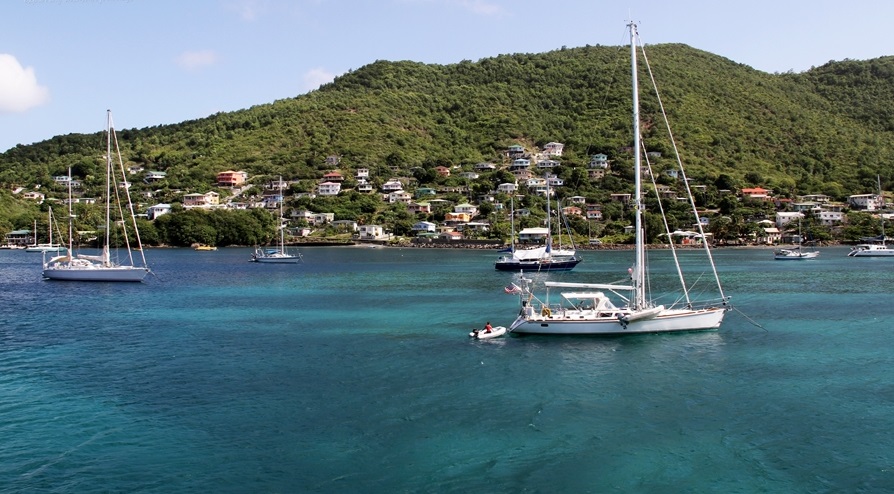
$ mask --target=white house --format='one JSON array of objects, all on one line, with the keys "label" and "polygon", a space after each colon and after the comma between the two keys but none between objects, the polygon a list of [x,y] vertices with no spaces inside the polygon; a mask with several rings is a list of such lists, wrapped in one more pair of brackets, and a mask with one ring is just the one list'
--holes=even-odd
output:
[{"label": "white house", "polygon": [[337,196],[340,192],[341,184],[337,182],[330,182],[329,181],[318,184],[317,189],[317,193],[321,196]]},{"label": "white house", "polygon": [[172,208],[170,204],[160,203],[147,208],[147,216],[149,220],[153,220],[163,215],[171,212]]},{"label": "white house", "polygon": [[454,213],[467,213],[471,218],[478,214],[478,207],[468,203],[458,204],[458,205],[454,206]]},{"label": "white house", "polygon": [[787,224],[793,220],[797,220],[805,216],[800,212],[776,212],[776,219],[775,223],[778,228],[783,228]]},{"label": "white house", "polygon": [[848,204],[857,209],[870,210],[875,210],[883,208],[884,200],[882,196],[875,194],[860,194],[858,195],[852,195],[848,197]]},{"label": "white house", "polygon": [[412,195],[405,191],[401,190],[397,190],[383,196],[383,200],[391,204],[398,203],[402,203],[409,204],[412,200]]},{"label": "white house", "polygon": [[334,220],[334,213],[314,213],[312,217],[311,223],[315,226],[324,225],[330,223]]},{"label": "white house", "polygon": [[361,225],[358,230],[359,234],[359,238],[362,240],[386,240],[391,237],[385,233],[383,227],[379,225]]},{"label": "white house", "polygon": [[548,236],[549,232],[546,227],[536,227],[532,228],[526,228],[520,231],[518,235],[520,241],[536,241],[544,239]]},{"label": "white house", "polygon": [[497,191],[508,194],[512,194],[518,190],[518,185],[515,183],[502,183],[497,186]]},{"label": "white house", "polygon": [[421,221],[416,223],[412,227],[412,231],[424,233],[432,233],[436,232],[437,225],[434,223],[426,221]]},{"label": "white house", "polygon": [[823,210],[818,213],[818,217],[821,224],[825,226],[831,226],[835,225],[840,224],[844,221],[845,216],[842,211],[829,211]]},{"label": "white house", "polygon": [[387,193],[392,192],[399,191],[403,189],[403,184],[399,180],[395,179],[390,179],[382,185],[382,191]]},{"label": "white house", "polygon": [[556,142],[550,142],[545,144],[543,148],[544,153],[550,156],[562,156],[564,144]]}]

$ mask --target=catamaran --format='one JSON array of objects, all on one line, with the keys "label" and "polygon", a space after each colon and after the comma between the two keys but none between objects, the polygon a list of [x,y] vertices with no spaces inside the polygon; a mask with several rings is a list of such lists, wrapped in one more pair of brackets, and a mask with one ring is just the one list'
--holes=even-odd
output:
[{"label": "catamaran", "polygon": [[[703,242],[706,255],[717,286],[718,295],[717,299],[696,301],[691,297],[690,288],[684,278],[673,242],[669,244],[683,292],[677,301],[668,306],[655,304],[648,292],[645,254],[644,205],[642,198],[642,156],[637,69],[637,31],[634,22],[628,25],[630,33],[633,97],[633,139],[635,190],[633,201],[635,216],[635,246],[633,266],[628,269],[629,283],[573,283],[545,281],[545,294],[536,295],[533,280],[522,273],[508,290],[519,294],[520,312],[508,331],[516,333],[563,334],[622,334],[706,330],[713,330],[719,328],[729,307],[728,298],[724,295],[708,244]],[[689,193],[692,212],[699,217],[684,172],[682,182]],[[550,292],[558,289],[561,299],[554,303]],[[605,292],[609,292],[622,301],[617,306]],[[705,238],[700,222],[696,220],[701,238]],[[682,163],[679,158],[679,153],[675,153],[682,173]]]},{"label": "catamaran", "polygon": [[[874,238],[863,238],[861,243],[854,246],[848,254],[849,257],[890,257],[894,256],[894,249],[887,244],[888,238],[885,233],[885,218],[880,213],[881,227],[881,235]],[[881,209],[885,208],[884,196],[881,188],[880,177],[877,176],[879,193],[881,200]]]}]

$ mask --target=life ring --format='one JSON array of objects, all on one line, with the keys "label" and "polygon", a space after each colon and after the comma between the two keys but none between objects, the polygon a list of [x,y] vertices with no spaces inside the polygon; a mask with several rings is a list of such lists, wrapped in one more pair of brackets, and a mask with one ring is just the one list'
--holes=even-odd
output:
[{"label": "life ring", "polygon": [[541,312],[541,315],[545,317],[551,317],[551,311],[548,307],[544,307]]}]

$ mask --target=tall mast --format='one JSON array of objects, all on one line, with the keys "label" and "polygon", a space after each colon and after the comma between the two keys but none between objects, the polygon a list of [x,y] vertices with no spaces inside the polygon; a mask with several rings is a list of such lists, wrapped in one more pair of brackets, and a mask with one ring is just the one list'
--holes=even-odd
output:
[{"label": "tall mast", "polygon": [[102,256],[103,258],[103,265],[108,266],[109,262],[110,229],[111,211],[111,196],[112,190],[111,186],[112,164],[112,131],[113,127],[111,110],[107,110],[107,142],[106,165],[106,179],[107,184],[106,193],[105,239]]},{"label": "tall mast", "polygon": [[283,185],[281,176],[279,176],[278,186],[280,193],[279,198],[280,206],[279,219],[280,241],[280,253],[285,255],[284,234],[283,211],[284,204]]},{"label": "tall mast", "polygon": [[547,226],[548,230],[546,238],[546,247],[545,251],[547,255],[551,254],[552,235],[551,228],[551,211],[550,204],[551,200],[550,198],[549,177],[546,173],[546,200]]},{"label": "tall mast", "polygon": [[73,211],[72,202],[73,204],[72,195],[71,174],[71,170],[69,166],[68,171],[68,255],[70,259],[72,255],[73,239],[73,232],[74,234],[73,225]]},{"label": "tall mast", "polygon": [[645,261],[643,221],[642,215],[641,156],[639,100],[638,95],[637,59],[636,48],[636,24],[632,22],[629,25],[630,35],[632,86],[632,100],[634,168],[635,184],[634,200],[635,220],[635,262],[633,267],[632,280],[634,288],[633,309],[639,310],[645,307],[645,282],[644,267]]}]

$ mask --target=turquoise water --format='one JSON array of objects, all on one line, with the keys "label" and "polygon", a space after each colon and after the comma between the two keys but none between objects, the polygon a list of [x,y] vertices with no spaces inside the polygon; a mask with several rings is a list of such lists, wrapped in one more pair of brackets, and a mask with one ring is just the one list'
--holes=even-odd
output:
[{"label": "turquoise water", "polygon": [[[716,250],[715,256],[734,307],[719,332],[603,338],[515,336],[480,342],[467,338],[468,331],[486,321],[508,326],[516,311],[516,298],[502,293],[512,274],[493,271],[494,252],[432,249],[304,248],[304,265],[249,264],[250,249],[149,251],[154,275],[141,284],[96,284],[41,281],[38,254],[0,250],[0,492],[786,492],[888,492],[894,490],[894,387],[892,380],[894,260],[846,258],[846,248],[825,248],[817,261],[775,262],[769,250]],[[612,281],[624,277],[630,252],[588,251],[575,271],[547,275],[565,281]],[[656,267],[653,285],[663,285],[671,274]]]}]

